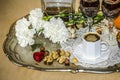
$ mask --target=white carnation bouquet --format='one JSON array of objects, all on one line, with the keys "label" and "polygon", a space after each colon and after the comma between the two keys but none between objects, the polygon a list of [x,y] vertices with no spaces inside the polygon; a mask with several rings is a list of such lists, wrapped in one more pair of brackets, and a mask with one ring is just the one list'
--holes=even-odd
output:
[{"label": "white carnation bouquet", "polygon": [[25,47],[29,45],[33,45],[35,41],[34,40],[33,38],[36,33],[40,36],[41,33],[43,33],[45,37],[45,38],[49,38],[53,43],[60,43],[65,41],[69,38],[68,36],[69,34],[67,29],[62,19],[60,18],[51,17],[51,19],[49,21],[43,20],[43,13],[41,9],[39,8],[37,8],[31,11],[30,12],[28,18],[28,20],[24,17],[16,22],[15,28],[16,32],[16,36],[19,44],[20,44],[21,47]]},{"label": "white carnation bouquet", "polygon": [[[46,14],[45,16],[44,14],[40,8],[36,8],[36,9],[30,11],[28,17],[28,18],[23,17],[23,18],[18,20],[16,23],[15,27],[17,40],[21,47],[25,47],[29,45],[34,45],[35,41],[34,39],[34,35],[37,34],[37,36],[40,36],[42,32],[44,34],[45,38],[47,38],[53,42],[54,43],[60,43],[68,41],[66,40],[70,38],[71,38],[70,35],[71,33],[72,38],[75,38],[75,33],[76,28],[78,28],[82,26],[80,25],[86,23],[86,19],[87,20],[82,13],[82,12],[75,13],[71,14],[64,14],[65,11],[61,11],[60,13],[56,15],[51,15],[53,16]],[[96,17],[92,20],[94,20],[94,23],[96,23],[103,19],[104,17],[102,13],[98,13]],[[61,19],[62,18],[66,18],[64,17],[69,17],[69,20],[66,22]]]}]

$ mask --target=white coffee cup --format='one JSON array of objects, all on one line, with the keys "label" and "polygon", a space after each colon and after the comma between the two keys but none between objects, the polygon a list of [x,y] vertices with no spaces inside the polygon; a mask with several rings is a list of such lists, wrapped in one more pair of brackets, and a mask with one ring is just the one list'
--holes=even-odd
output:
[{"label": "white coffee cup", "polygon": [[83,42],[82,41],[83,47],[84,55],[83,53],[84,58],[92,60],[91,59],[93,60],[101,56],[102,55],[102,51],[107,51],[109,48],[109,46],[107,42],[103,41],[101,41],[101,38],[99,34],[95,32],[89,32],[85,34],[84,34],[82,38]]}]

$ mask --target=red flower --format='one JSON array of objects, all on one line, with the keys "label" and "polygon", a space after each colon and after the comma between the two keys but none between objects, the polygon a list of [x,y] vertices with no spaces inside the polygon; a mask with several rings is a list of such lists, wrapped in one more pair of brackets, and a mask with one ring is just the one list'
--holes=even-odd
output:
[{"label": "red flower", "polygon": [[46,53],[42,52],[35,52],[33,55],[34,60],[38,62],[42,61],[44,57],[44,54]]}]

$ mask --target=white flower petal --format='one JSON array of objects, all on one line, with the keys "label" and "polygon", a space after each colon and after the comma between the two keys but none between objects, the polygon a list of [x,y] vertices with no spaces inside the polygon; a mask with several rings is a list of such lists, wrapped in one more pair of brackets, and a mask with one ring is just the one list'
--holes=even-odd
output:
[{"label": "white flower petal", "polygon": [[25,46],[30,45],[34,44],[34,40],[32,39],[34,35],[36,32],[34,29],[29,29],[28,27],[30,26],[30,22],[26,20],[28,19],[25,18],[23,18],[17,21],[15,26],[16,34],[15,34],[17,38],[18,42],[19,43],[21,47],[27,47]]},{"label": "white flower petal", "polygon": [[48,39],[52,40],[53,43],[66,41],[68,38],[69,33],[68,32],[67,28],[66,28],[64,23],[62,19],[58,18],[57,19],[53,17],[54,18],[51,18],[49,22],[47,22],[43,25],[44,31],[43,32],[45,36],[45,38],[50,38]]}]

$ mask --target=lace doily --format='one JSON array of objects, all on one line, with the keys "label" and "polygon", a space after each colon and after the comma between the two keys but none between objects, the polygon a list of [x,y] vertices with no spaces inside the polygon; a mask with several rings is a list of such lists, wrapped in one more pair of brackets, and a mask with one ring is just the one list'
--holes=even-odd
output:
[{"label": "lace doily", "polygon": [[[114,46],[112,43],[112,46],[109,42],[108,40],[108,42],[110,45],[111,52],[108,59],[104,61],[94,64],[90,64],[81,62],[80,61],[75,65],[79,65],[85,67],[94,67],[92,68],[99,67],[105,67],[112,66],[118,63],[120,63],[120,51],[117,44],[116,45],[116,40],[114,40]],[[67,51],[71,52],[71,58],[75,57],[73,54],[73,52],[78,45],[82,42],[81,37],[88,29],[86,28],[82,28],[84,29],[81,29],[76,32],[77,36],[77,38],[75,39],[70,39],[66,42],[61,43],[62,49],[66,50]],[[108,39],[109,41],[108,37],[104,37],[107,35],[105,34],[103,34],[102,37],[102,39],[107,41]]]}]

